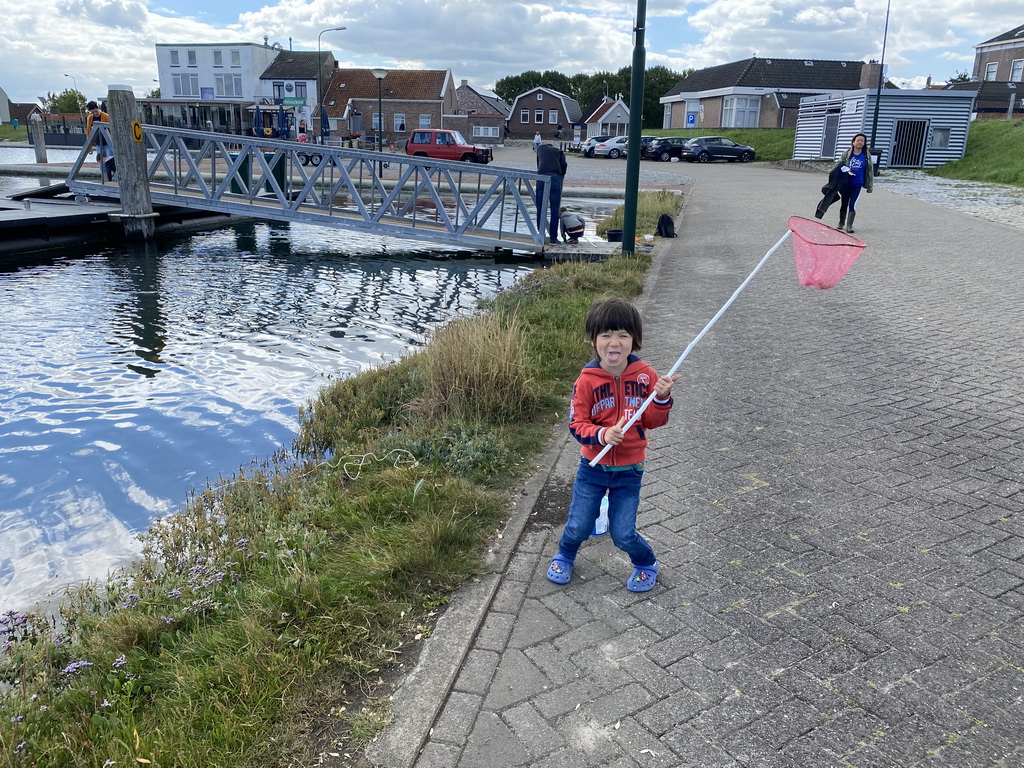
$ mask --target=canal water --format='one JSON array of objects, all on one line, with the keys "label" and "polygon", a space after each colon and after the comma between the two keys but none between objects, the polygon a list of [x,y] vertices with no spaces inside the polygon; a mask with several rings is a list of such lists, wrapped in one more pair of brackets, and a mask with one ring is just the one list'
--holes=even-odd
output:
[{"label": "canal water", "polygon": [[[422,343],[430,329],[473,307],[535,266],[529,263],[501,264],[475,253],[439,252],[436,246],[308,226],[249,222],[165,240],[147,250],[97,246],[0,261],[0,611],[28,608],[62,589],[130,562],[138,551],[137,534],[156,518],[181,509],[190,491],[290,445],[297,429],[297,410],[328,381],[398,357]],[[53,179],[0,176],[0,196]],[[616,204],[602,200],[583,207],[593,222]]]}]

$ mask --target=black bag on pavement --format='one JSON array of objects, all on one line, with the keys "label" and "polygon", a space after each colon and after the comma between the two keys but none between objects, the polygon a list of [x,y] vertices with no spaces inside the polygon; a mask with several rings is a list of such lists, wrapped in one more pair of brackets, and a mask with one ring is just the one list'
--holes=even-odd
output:
[{"label": "black bag on pavement", "polygon": [[674,221],[669,214],[662,214],[659,219],[656,231],[656,235],[660,237],[676,237]]}]

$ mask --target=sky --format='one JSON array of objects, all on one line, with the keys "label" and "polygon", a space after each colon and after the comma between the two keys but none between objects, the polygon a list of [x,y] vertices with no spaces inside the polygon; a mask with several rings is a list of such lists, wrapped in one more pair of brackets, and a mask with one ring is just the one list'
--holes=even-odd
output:
[{"label": "sky", "polygon": [[[0,86],[14,102],[28,102],[75,86],[89,99],[105,96],[109,84],[129,84],[140,98],[158,85],[154,44],[267,42],[298,50],[317,50],[318,32],[343,25],[348,29],[322,34],[322,50],[331,50],[344,67],[451,69],[456,82],[466,79],[474,86],[490,89],[497,79],[529,70],[555,70],[567,75],[617,70],[632,63],[636,3],[586,0],[549,4],[513,0],[280,0],[263,5],[245,0],[0,0]],[[975,45],[1024,23],[1021,0],[891,0],[888,33],[884,36],[886,0],[646,0],[646,66],[662,65],[677,71],[712,66],[750,57],[857,60],[880,59],[884,40],[888,76],[903,87],[922,88],[928,76],[941,83],[961,72],[972,73]]]}]

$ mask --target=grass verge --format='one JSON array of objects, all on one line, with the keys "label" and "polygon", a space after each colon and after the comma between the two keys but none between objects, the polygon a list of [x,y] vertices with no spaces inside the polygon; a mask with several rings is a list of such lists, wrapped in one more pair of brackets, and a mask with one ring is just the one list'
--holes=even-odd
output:
[{"label": "grass verge", "polygon": [[1024,186],[1024,120],[975,120],[970,126],[965,156],[961,159],[927,171],[933,175],[946,178]]},{"label": "grass verge", "polygon": [[[437,330],[426,347],[395,362],[330,384],[302,411],[293,453],[277,455],[195,493],[182,513],[158,521],[144,534],[142,556],[132,569],[70,593],[56,616],[8,612],[0,617],[0,766],[154,766],[254,768],[308,763],[302,737],[312,722],[337,715],[339,693],[373,683],[461,582],[481,568],[479,553],[507,516],[510,490],[530,471],[564,410],[568,389],[590,352],[581,329],[586,308],[597,296],[635,297],[641,290],[651,257],[642,254],[598,263],[571,262],[536,271],[487,302],[480,313]],[[378,707],[347,714],[353,736],[368,737],[385,720]],[[677,212],[678,195],[661,196],[660,211],[643,192],[641,206],[653,216]]]}]

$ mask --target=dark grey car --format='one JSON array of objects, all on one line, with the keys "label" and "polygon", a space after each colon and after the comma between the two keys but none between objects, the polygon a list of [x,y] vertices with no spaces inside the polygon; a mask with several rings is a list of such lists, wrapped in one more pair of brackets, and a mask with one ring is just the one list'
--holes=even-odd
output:
[{"label": "dark grey car", "polygon": [[728,138],[715,136],[695,138],[688,140],[682,148],[680,158],[692,162],[709,162],[713,160],[724,159],[730,162],[739,161],[744,163],[752,161],[755,157],[755,151],[752,147],[740,144]]}]

